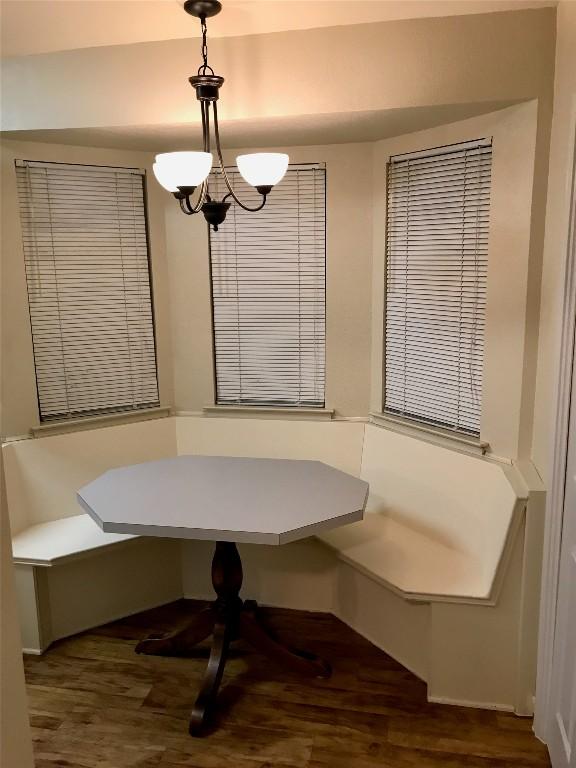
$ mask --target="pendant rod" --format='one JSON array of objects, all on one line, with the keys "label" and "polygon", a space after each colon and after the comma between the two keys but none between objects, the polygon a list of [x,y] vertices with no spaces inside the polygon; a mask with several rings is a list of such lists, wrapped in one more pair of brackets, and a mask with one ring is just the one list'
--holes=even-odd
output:
[{"label": "pendant rod", "polygon": [[203,147],[205,152],[210,152],[210,127],[209,106],[209,102],[203,101],[200,102],[202,119],[203,141]]}]

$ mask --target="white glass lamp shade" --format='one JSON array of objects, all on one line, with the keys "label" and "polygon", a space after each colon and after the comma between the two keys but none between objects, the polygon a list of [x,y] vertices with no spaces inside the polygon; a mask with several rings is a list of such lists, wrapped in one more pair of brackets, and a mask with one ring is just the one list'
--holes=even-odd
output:
[{"label": "white glass lamp shade", "polygon": [[267,187],[271,187],[277,184],[284,176],[288,167],[289,155],[282,153],[252,153],[238,156],[236,160],[239,171],[246,182],[255,187],[263,186]]},{"label": "white glass lamp shade", "polygon": [[153,171],[158,182],[168,191],[175,192],[181,187],[196,187],[204,181],[210,172],[213,160],[211,152],[175,152],[156,155]]}]

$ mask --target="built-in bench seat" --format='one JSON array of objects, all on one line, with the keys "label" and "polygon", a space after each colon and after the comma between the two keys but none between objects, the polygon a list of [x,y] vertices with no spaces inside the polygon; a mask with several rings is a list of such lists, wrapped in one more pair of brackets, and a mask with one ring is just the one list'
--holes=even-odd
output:
[{"label": "built-in bench seat", "polygon": [[[318,537],[343,559],[410,600],[493,601],[498,590],[501,567],[512,542],[514,529],[526,502],[526,489],[516,482],[517,473],[511,467],[476,456],[468,455],[371,424],[318,422],[312,423],[220,418],[178,418],[178,453],[197,453],[318,459],[360,476],[370,484],[370,493],[364,521],[328,531]],[[362,440],[358,440],[357,429],[363,427]]]},{"label": "built-in bench seat", "polygon": [[514,489],[512,473],[502,465],[459,453],[372,425],[366,426],[360,476],[371,485],[364,521],[320,534],[320,539],[336,550],[342,558],[367,574],[381,581],[408,599],[423,600],[476,600],[493,601],[497,590],[500,566],[512,538],[511,531],[526,503],[521,490]]},{"label": "built-in bench seat", "polygon": [[174,542],[145,541],[133,535],[104,533],[77,505],[76,490],[110,468],[174,455],[176,451],[175,429],[170,419],[159,420],[11,442],[2,446],[15,572],[16,589],[20,612],[23,646],[27,652],[40,653],[56,639],[181,596],[180,551]]},{"label": "built-in bench seat", "polygon": [[169,418],[12,442],[4,446],[3,453],[24,649],[40,653],[54,640],[181,597],[210,598],[211,543],[105,534],[78,509],[76,490],[110,468],[184,454],[272,457],[319,460],[369,481],[370,494],[364,521],[278,548],[244,546],[245,593],[265,604],[313,610],[330,610],[428,682],[430,699],[530,711],[533,682],[527,658],[533,658],[536,621],[522,595],[537,592],[543,492],[529,493],[530,526],[524,526],[527,488],[516,468],[478,456],[467,455],[371,424],[349,421],[319,421],[190,416]]},{"label": "built-in bench seat", "polygon": [[179,417],[28,440],[6,445],[4,452],[10,513],[13,529],[13,551],[16,564],[42,567],[62,564],[82,556],[102,554],[105,550],[134,537],[103,533],[85,514],[79,514],[75,491],[110,467],[186,453],[319,459],[368,480],[371,488],[364,521],[327,532],[318,537],[345,561],[410,600],[493,601],[498,588],[500,567],[512,538],[510,534],[526,499],[514,488],[505,466],[432,444],[370,424]]},{"label": "built-in bench seat", "polygon": [[[139,538],[134,535],[103,533],[84,512],[76,515],[28,526],[12,537],[13,561],[15,565],[15,580],[19,606],[23,646],[29,653],[41,653],[55,638],[95,625],[97,616],[104,619],[116,618],[127,609],[131,612],[131,602],[111,600],[107,603],[105,583],[100,579],[102,570],[110,565],[110,556],[114,560],[113,550]],[[104,594],[96,595],[96,610],[85,604],[74,609],[70,596],[78,586],[57,577],[52,579],[49,572],[56,568],[68,575],[68,581],[90,579],[91,583],[84,595],[89,601],[91,589],[99,582],[104,588]],[[77,561],[98,558],[98,564],[84,562],[79,565]],[[66,616],[66,606],[72,610],[70,616]],[[111,605],[114,612],[109,614]],[[60,626],[67,627],[61,632]]]},{"label": "built-in bench seat", "polygon": [[84,513],[76,515],[30,526],[14,536],[12,540],[13,559],[15,564],[48,567],[54,566],[76,558],[88,556],[103,548],[107,548],[138,537],[128,534],[105,533]]}]

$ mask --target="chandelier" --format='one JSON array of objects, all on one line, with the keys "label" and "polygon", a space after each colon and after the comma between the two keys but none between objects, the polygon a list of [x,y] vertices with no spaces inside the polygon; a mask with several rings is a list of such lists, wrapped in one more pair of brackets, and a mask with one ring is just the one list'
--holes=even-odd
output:
[{"label": "chandelier", "polygon": [[[255,188],[262,198],[260,204],[255,207],[250,207],[241,201],[234,190],[223,161],[219,132],[217,104],[220,88],[224,82],[224,78],[216,74],[208,62],[207,33],[206,19],[219,13],[222,6],[218,0],[185,0],[184,11],[200,19],[202,35],[202,62],[196,75],[188,78],[200,103],[203,141],[203,151],[170,152],[156,155],[153,171],[158,182],[178,200],[183,213],[190,215],[202,212],[207,222],[216,230],[224,220],[231,204],[229,197],[244,210],[254,212],[262,209],[272,188],[285,176],[289,159],[286,153],[255,153],[240,155],[236,158],[238,170],[246,182]],[[211,107],[213,117],[212,122],[215,148],[221,175],[228,191],[220,201],[211,198],[208,178],[213,164],[213,156],[211,152]],[[194,203],[193,196],[199,186],[199,190]]]}]

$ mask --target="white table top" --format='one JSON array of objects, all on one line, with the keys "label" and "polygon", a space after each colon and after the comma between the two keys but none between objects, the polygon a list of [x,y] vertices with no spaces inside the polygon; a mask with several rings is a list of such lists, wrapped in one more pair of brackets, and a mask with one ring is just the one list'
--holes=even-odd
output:
[{"label": "white table top", "polygon": [[314,535],[318,532],[362,519],[368,493],[366,482],[320,462],[301,460],[192,456],[181,456],[110,470],[78,491],[78,501],[103,531],[175,538],[201,539],[264,544],[281,544]]}]

